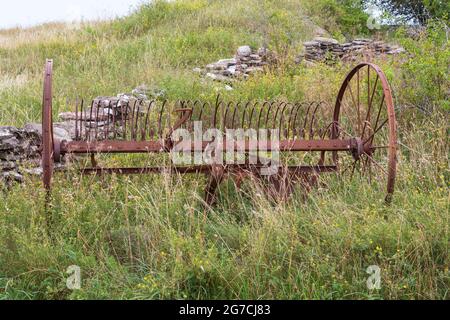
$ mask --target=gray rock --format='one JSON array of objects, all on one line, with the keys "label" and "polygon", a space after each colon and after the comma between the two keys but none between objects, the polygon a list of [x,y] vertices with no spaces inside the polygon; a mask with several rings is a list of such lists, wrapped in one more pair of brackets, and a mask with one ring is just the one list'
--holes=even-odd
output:
[{"label": "gray rock", "polygon": [[305,42],[302,44],[306,47],[314,47],[319,46],[320,43],[317,41],[307,41],[309,42]]},{"label": "gray rock", "polygon": [[8,171],[16,169],[17,167],[16,163],[12,161],[1,161],[0,159],[0,171]]},{"label": "gray rock", "polygon": [[246,45],[244,46],[242,46],[237,49],[237,54],[238,56],[242,56],[244,57],[249,56],[252,52],[251,48],[249,47],[251,46]]},{"label": "gray rock", "polygon": [[216,71],[225,70],[227,68],[227,64],[223,63],[213,63],[206,66],[206,69],[210,71]]},{"label": "gray rock", "polygon": [[211,79],[215,81],[229,81],[231,80],[227,77],[220,74],[211,73],[207,73],[206,76],[206,77]]},{"label": "gray rock", "polygon": [[[70,131],[72,128],[74,132],[75,130],[75,122],[73,121],[65,121],[67,122],[54,123],[53,126],[53,133],[55,138],[61,141],[64,140],[69,141],[73,140],[72,139],[70,135]],[[42,134],[42,125],[37,123],[30,123],[25,125],[25,130],[30,131],[38,132],[41,136]]]},{"label": "gray rock", "polygon": [[231,65],[233,66],[228,67],[227,71],[231,74],[229,75],[234,75],[236,71],[236,65]]},{"label": "gray rock", "polygon": [[0,127],[0,140],[8,139],[14,136],[14,133],[12,131],[12,127]]},{"label": "gray rock", "polygon": [[[74,112],[64,112],[59,114],[59,119],[61,119],[63,121],[76,120],[77,118],[77,114]],[[78,119],[80,119],[81,112],[79,113],[78,114]]]},{"label": "gray rock", "polygon": [[13,182],[13,181],[21,183],[23,182],[23,176],[17,172],[13,171],[8,171],[6,172],[0,173],[0,177],[8,182]]},{"label": "gray rock", "polygon": [[314,38],[314,41],[319,43],[322,44],[329,45],[327,44],[336,45],[340,43],[335,39],[322,37],[321,37],[318,37]]},{"label": "gray rock", "polygon": [[23,171],[23,172],[28,174],[30,175],[34,175],[38,176],[42,175],[43,171],[41,167],[36,167],[38,168],[29,168],[21,170]]},{"label": "gray rock", "polygon": [[234,65],[238,62],[237,61],[235,58],[231,58],[227,59],[222,59],[218,61],[217,60],[217,64],[222,64],[227,65],[227,67]]},{"label": "gray rock", "polygon": [[15,136],[12,137],[8,139],[4,139],[1,143],[0,146],[0,151],[11,150],[16,148],[19,146],[20,142]]}]

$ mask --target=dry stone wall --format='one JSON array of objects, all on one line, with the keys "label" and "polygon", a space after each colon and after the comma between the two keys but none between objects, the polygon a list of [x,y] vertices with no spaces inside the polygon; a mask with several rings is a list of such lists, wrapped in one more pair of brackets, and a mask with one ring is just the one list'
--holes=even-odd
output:
[{"label": "dry stone wall", "polygon": [[353,61],[359,59],[363,56],[397,55],[406,51],[399,46],[388,44],[382,41],[377,41],[369,39],[356,39],[350,42],[340,44],[337,40],[329,38],[318,37],[313,40],[304,43],[305,50],[304,54],[300,55],[298,59],[299,63],[303,59],[310,62],[321,62],[341,60],[346,61]]},{"label": "dry stone wall", "polygon": [[0,127],[0,184],[2,180],[8,184],[15,181],[18,182],[23,182],[23,173],[28,172],[33,174],[33,169],[21,169],[21,163],[28,162],[33,166],[38,166],[40,157],[40,153],[39,151],[41,138],[39,134],[36,130],[29,128],[25,128],[21,129],[9,126]]}]

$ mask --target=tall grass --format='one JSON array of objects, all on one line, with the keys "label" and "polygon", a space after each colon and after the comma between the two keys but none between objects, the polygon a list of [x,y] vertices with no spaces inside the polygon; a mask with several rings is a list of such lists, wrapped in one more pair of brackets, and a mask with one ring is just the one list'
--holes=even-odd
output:
[{"label": "tall grass", "polygon": [[[256,184],[248,180],[239,191],[230,180],[220,188],[218,207],[205,209],[202,197],[205,180],[203,176],[174,176],[166,175],[133,177],[111,176],[97,178],[70,172],[56,174],[51,201],[48,205],[38,178],[29,176],[25,183],[0,192],[0,299],[154,299],[158,298],[243,299],[449,299],[449,270],[448,115],[437,110],[425,118],[416,108],[398,110],[400,148],[397,190],[391,207],[384,204],[384,186],[357,178],[322,176],[319,187],[306,194],[300,187],[288,202],[273,204]],[[307,68],[292,63],[303,42],[314,35],[304,14],[311,13],[311,1],[264,1],[261,9],[258,1],[197,1],[166,2],[159,1],[126,18],[106,23],[84,25],[78,30],[49,25],[29,30],[0,31],[0,125],[21,125],[30,121],[40,121],[43,61],[48,57],[55,58],[55,115],[65,108],[65,97],[112,95],[129,90],[143,83],[164,88],[169,99],[188,98],[210,99],[220,92],[225,99],[252,99],[325,100],[332,104],[345,74],[352,66],[345,64]],[[282,63],[268,73],[254,76],[245,82],[233,84],[234,90],[228,93],[220,83],[203,81],[191,69],[233,54],[236,48],[242,44],[268,45],[279,53]],[[402,91],[401,65],[394,59],[376,60],[387,73],[395,91],[397,105],[405,105],[409,98]],[[82,288],[74,291],[66,288],[66,268],[71,265],[81,266]],[[368,290],[366,268],[371,265],[381,266],[382,290]],[[330,118],[331,109],[322,116]],[[124,157],[126,165],[133,157]]]}]

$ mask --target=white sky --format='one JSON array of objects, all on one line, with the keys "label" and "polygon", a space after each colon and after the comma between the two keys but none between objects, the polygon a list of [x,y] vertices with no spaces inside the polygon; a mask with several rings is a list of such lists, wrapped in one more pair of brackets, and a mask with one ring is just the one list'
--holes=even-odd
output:
[{"label": "white sky", "polygon": [[134,8],[139,4],[147,1],[143,0],[0,0],[0,28],[8,28],[18,26],[31,26],[45,22],[102,19],[125,15],[130,12],[130,9]]}]

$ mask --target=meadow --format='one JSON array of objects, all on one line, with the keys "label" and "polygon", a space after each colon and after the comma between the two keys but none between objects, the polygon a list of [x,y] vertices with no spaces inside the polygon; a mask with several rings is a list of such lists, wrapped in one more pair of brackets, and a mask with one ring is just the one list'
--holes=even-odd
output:
[{"label": "meadow", "polygon": [[[449,299],[450,276],[449,237],[449,93],[450,47],[442,24],[436,23],[417,39],[408,38],[401,29],[395,32],[370,34],[404,46],[409,53],[400,57],[383,57],[375,60],[387,75],[394,93],[399,134],[398,170],[395,196],[390,206],[384,203],[384,186],[360,177],[351,180],[334,175],[324,176],[320,187],[306,194],[299,188],[289,201],[274,204],[250,181],[239,192],[230,180],[221,187],[217,207],[205,208],[202,197],[205,178],[196,176],[84,177],[75,172],[57,174],[50,203],[46,205],[46,195],[38,178],[29,176],[23,184],[0,189],[0,299]],[[226,99],[243,100],[251,99],[300,101],[323,100],[333,104],[344,77],[354,64],[339,62],[333,65],[319,64],[312,67],[294,63],[304,41],[312,40],[318,28],[325,29],[335,38],[356,37],[364,31],[356,15],[332,1],[287,0],[277,1],[222,1],[187,0],[169,2],[159,1],[145,6],[130,16],[111,21],[76,24],[48,24],[27,29],[0,30],[0,125],[22,126],[28,122],[41,122],[42,70],[46,58],[54,58],[54,117],[66,109],[66,100],[79,97],[114,96],[143,84],[165,91],[167,100],[196,99],[212,100],[219,94]],[[225,90],[223,84],[203,79],[191,69],[234,55],[237,47],[247,44],[257,48],[265,44],[279,56],[279,65],[235,84],[232,91]],[[72,265],[81,267],[82,285],[78,291],[66,288],[67,268]],[[366,268],[377,264],[381,269],[381,290],[368,290]]]}]

